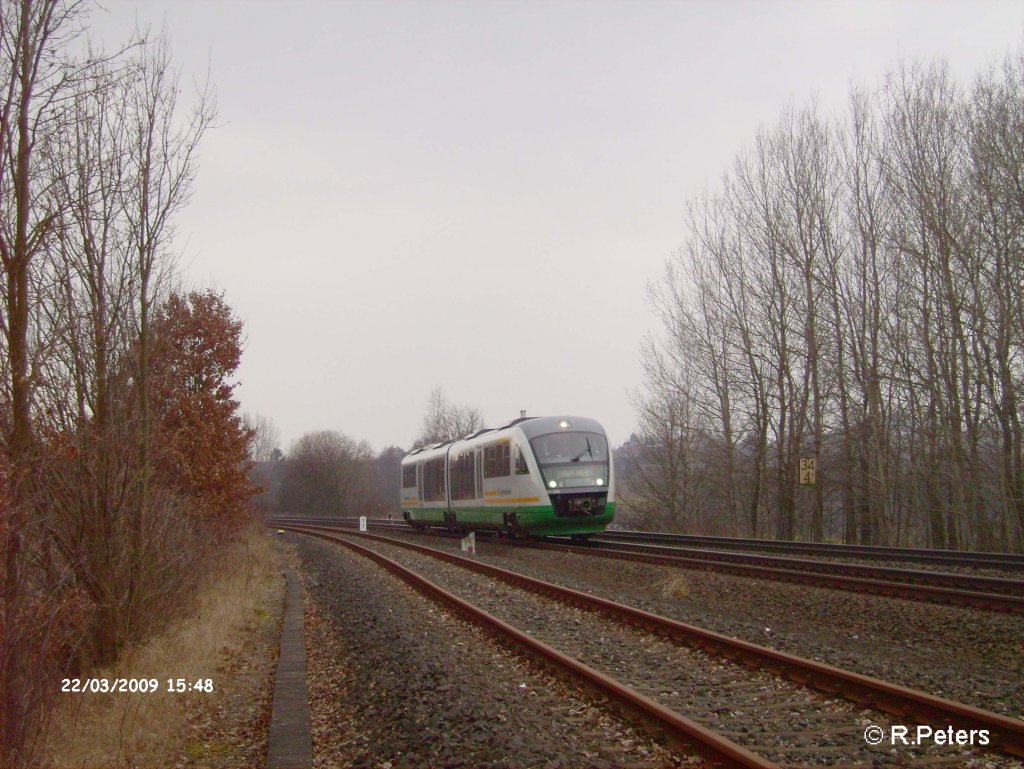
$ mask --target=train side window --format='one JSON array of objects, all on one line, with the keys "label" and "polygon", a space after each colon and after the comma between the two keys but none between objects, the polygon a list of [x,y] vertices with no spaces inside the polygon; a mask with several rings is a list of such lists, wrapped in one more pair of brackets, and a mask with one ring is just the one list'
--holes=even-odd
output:
[{"label": "train side window", "polygon": [[502,440],[485,448],[484,455],[484,478],[495,478],[508,477],[511,473],[511,449],[509,440]]},{"label": "train side window", "polygon": [[497,477],[496,467],[497,457],[497,449],[496,445],[492,444],[484,447],[483,466],[483,474],[485,478]]},{"label": "train side window", "polygon": [[529,470],[526,461],[522,448],[517,444],[514,451],[515,459],[515,473],[518,475],[524,475],[529,474]]},{"label": "train side window", "polygon": [[428,501],[445,501],[445,486],[444,457],[441,457],[424,462],[422,475],[423,487],[423,500]]},{"label": "train side window", "polygon": [[402,467],[402,487],[407,488],[416,487],[416,464],[411,463]]},{"label": "train side window", "polygon": [[475,496],[474,457],[472,451],[455,456],[450,459],[450,484],[452,499],[460,500],[471,499]]}]

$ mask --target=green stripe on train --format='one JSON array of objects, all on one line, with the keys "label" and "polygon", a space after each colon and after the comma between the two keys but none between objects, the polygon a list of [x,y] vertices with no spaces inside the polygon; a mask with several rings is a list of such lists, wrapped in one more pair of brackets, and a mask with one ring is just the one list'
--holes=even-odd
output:
[{"label": "green stripe on train", "polygon": [[[615,502],[607,503],[604,513],[598,516],[566,518],[555,515],[551,505],[539,505],[526,508],[511,506],[463,507],[453,508],[458,524],[473,525],[497,529],[506,526],[504,513],[515,513],[518,525],[529,532],[548,534],[594,533],[602,531],[614,518]],[[422,508],[416,507],[403,510],[412,520],[427,523],[445,523],[445,508]]]}]

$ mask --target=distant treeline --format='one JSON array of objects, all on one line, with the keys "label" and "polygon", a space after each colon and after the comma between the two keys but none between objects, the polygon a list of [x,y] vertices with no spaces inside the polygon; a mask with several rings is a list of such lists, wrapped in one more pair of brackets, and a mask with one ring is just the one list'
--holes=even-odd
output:
[{"label": "distant treeline", "polygon": [[[254,481],[264,489],[255,502],[263,512],[332,517],[370,516],[399,518],[401,514],[400,467],[406,450],[390,445],[375,456],[367,441],[357,441],[338,430],[323,430],[306,433],[291,446],[286,455],[276,448],[278,433],[272,422],[264,418],[254,418]],[[413,448],[462,438],[483,426],[479,409],[450,401],[439,385],[430,392],[419,432],[412,441]]]},{"label": "distant treeline", "polygon": [[255,500],[256,505],[264,512],[327,517],[384,517],[389,514],[396,518],[400,517],[399,477],[401,460],[406,455],[403,449],[391,446],[374,455],[366,441],[358,442],[338,431],[324,430],[305,434],[289,449],[287,456],[276,450],[255,464],[252,477],[264,490]]},{"label": "distant treeline", "polygon": [[[1024,53],[1017,53],[964,87],[943,64],[899,66],[875,90],[853,89],[845,115],[828,117],[815,107],[787,110],[775,126],[759,132],[752,147],[738,156],[719,187],[689,205],[687,241],[651,290],[665,333],[645,347],[646,389],[637,399],[642,429],[633,447],[639,465],[625,491],[641,519],[683,530],[940,547],[1024,551],[1024,462],[1021,427],[1024,380]],[[816,459],[816,485],[798,484],[800,459]]]}]

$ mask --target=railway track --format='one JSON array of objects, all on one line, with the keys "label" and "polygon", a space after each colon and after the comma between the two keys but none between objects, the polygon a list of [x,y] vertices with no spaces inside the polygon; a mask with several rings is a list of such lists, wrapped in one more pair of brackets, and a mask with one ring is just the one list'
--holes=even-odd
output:
[{"label": "railway track", "polygon": [[757,550],[818,556],[854,558],[864,560],[900,561],[972,568],[998,569],[1008,571],[1024,571],[1024,555],[992,552],[963,551],[843,544],[799,542],[743,538],[673,534],[669,533],[607,530],[602,535],[595,535],[595,539],[606,541],[646,542],[736,550]]},{"label": "railway track", "polygon": [[684,556],[715,562],[746,564],[785,569],[806,570],[820,573],[871,579],[889,580],[954,588],[964,590],[1012,595],[1024,595],[1024,579],[996,577],[982,575],[848,563],[756,554],[742,553],[643,543],[623,542],[616,539],[591,539],[589,544],[641,552],[650,552]]},{"label": "railway track", "polygon": [[842,564],[808,560],[702,550],[698,551],[673,547],[605,542],[579,544],[545,541],[528,546],[692,569],[707,569],[742,576],[769,579],[836,589],[998,611],[1024,613],[1024,580],[1004,579],[951,573]]},{"label": "railway track", "polygon": [[[595,538],[587,543],[575,543],[559,538],[551,538],[543,541],[505,541],[523,546],[690,569],[704,569],[741,576],[775,580],[850,591],[987,610],[1024,613],[1024,580],[957,573],[929,571],[763,555],[623,542]],[[352,526],[357,522],[351,519],[334,519],[328,520],[275,518],[270,521]],[[373,521],[374,527],[410,530],[403,522]]]},{"label": "railway track", "polygon": [[[872,707],[870,723],[889,731],[893,720],[878,711],[936,726],[988,730],[992,746],[1016,756],[1024,755],[1024,722],[734,639],[610,601],[411,542],[349,531],[340,537],[335,528],[289,525],[287,529],[339,542],[369,556],[414,585],[520,645],[632,709],[676,741],[687,744],[715,763],[731,766],[813,765],[830,758],[846,761],[852,756],[868,765],[897,761],[900,765],[961,765],[972,756],[962,751],[879,752],[868,748],[861,736],[865,728],[862,707]],[[422,576],[425,557],[449,565],[434,583]],[[520,601],[517,595],[524,589],[542,597],[541,604],[514,611]],[[490,605],[484,612],[453,592],[452,587]],[[350,540],[353,534],[374,545],[370,551]],[[473,581],[480,583],[474,591],[466,587]],[[528,632],[514,627],[525,622]],[[466,575],[464,569],[483,576]],[[564,637],[567,624],[573,631]]]},{"label": "railway track", "polygon": [[[846,558],[850,559],[917,563],[953,566],[960,568],[990,569],[1011,572],[1024,570],[1024,555],[1008,553],[945,550],[827,543],[786,541],[748,538],[710,536],[622,530],[608,530],[592,536],[592,540],[602,541],[631,542],[741,551],[755,550],[768,552],[801,554],[811,557]],[[349,525],[356,525],[358,518],[328,518],[319,521]],[[406,526],[402,521],[373,519],[372,525],[401,527]]]}]

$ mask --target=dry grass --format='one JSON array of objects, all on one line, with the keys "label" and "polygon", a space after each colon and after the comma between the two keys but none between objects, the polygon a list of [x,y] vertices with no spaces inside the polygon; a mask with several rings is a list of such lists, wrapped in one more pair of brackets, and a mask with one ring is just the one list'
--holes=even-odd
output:
[{"label": "dry grass", "polygon": [[[278,569],[278,553],[264,527],[254,527],[243,540],[226,550],[197,599],[198,611],[140,647],[127,651],[112,669],[91,671],[92,678],[158,678],[159,693],[60,694],[42,754],[42,765],[52,767],[155,767],[181,764],[180,756],[191,754],[189,716],[210,708],[211,704],[238,694],[231,691],[235,683],[226,672],[237,668],[237,664],[225,666],[225,660],[250,654],[248,640],[261,627],[265,636],[268,623],[277,623],[283,607],[284,584]],[[166,679],[214,679],[215,693],[168,693]]]},{"label": "dry grass", "polygon": [[690,587],[686,578],[682,575],[672,575],[663,582],[661,586],[662,594],[664,598],[680,598],[688,596],[690,592]]}]

